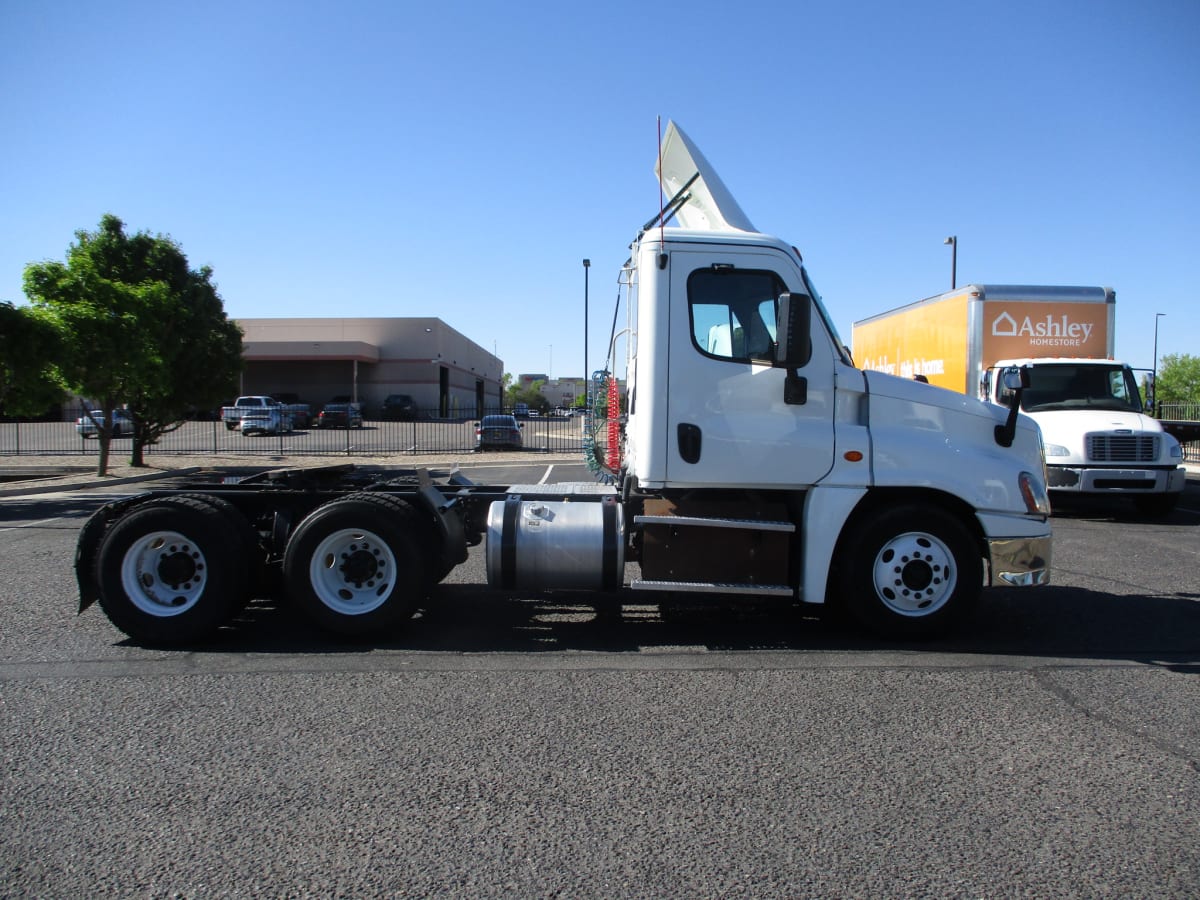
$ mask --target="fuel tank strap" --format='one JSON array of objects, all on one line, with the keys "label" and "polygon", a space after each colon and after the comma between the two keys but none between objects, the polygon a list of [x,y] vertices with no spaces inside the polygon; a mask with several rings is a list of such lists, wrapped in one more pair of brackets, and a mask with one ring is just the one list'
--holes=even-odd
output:
[{"label": "fuel tank strap", "polygon": [[516,585],[516,576],[517,528],[518,517],[521,507],[521,498],[519,494],[510,496],[504,501],[503,522],[500,562],[501,562],[500,587],[504,589],[514,589]]}]

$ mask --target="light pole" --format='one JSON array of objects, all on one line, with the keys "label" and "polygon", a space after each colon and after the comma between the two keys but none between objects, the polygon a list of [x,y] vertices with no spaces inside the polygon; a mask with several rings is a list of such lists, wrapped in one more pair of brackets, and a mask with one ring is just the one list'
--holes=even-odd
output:
[{"label": "light pole", "polygon": [[957,236],[951,236],[944,239],[944,245],[950,245],[952,249],[952,269],[951,288],[953,291],[956,287],[956,267],[957,245]]},{"label": "light pole", "polygon": [[1152,415],[1157,403],[1157,370],[1158,356],[1157,351],[1159,318],[1166,316],[1162,313],[1156,313],[1155,318],[1154,341],[1154,353],[1152,369],[1152,398],[1151,411]]},{"label": "light pole", "polygon": [[590,264],[590,259],[582,259],[585,276],[585,288],[584,343],[584,370],[583,374],[584,384],[584,392],[585,404],[590,406],[590,374],[588,370],[588,284]]}]

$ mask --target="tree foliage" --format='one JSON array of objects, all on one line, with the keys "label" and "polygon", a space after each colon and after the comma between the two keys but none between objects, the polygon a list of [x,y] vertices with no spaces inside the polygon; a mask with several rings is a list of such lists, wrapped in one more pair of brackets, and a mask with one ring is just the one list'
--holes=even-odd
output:
[{"label": "tree foliage", "polygon": [[53,361],[59,357],[61,344],[59,333],[52,323],[40,317],[31,309],[0,302],[0,409],[7,415],[30,416],[40,415],[64,398],[64,391],[56,379]]},{"label": "tree foliage", "polygon": [[[235,389],[242,364],[240,328],[226,316],[208,266],[193,271],[180,247],[168,237],[141,232],[129,237],[120,218],[105,214],[96,232],[78,231],[64,263],[50,261],[27,266],[23,286],[36,314],[55,325],[63,343],[56,364],[60,382],[104,411],[125,407],[135,427],[131,464],[143,465],[143,448],[179,426],[190,411],[212,407]],[[99,472],[106,472],[112,421],[101,421]]]},{"label": "tree foliage", "polygon": [[531,409],[535,409],[543,413],[549,412],[550,406],[549,402],[542,393],[545,382],[541,380],[536,380],[524,387],[514,381],[511,374],[506,374],[502,382],[505,386],[504,392],[505,404],[510,409],[518,403],[524,403]]},{"label": "tree foliage", "polygon": [[1184,354],[1169,354],[1162,357],[1158,368],[1155,403],[1200,403],[1200,357]]}]

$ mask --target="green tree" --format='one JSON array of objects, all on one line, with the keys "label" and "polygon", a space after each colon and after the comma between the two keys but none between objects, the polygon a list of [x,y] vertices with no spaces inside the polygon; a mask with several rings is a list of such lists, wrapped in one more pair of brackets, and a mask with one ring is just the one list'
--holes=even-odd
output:
[{"label": "green tree", "polygon": [[53,323],[41,318],[30,307],[18,307],[6,302],[0,302],[0,410],[9,415],[39,415],[64,398],[64,391],[56,379],[54,364],[60,355],[61,343],[59,334]]},{"label": "green tree", "polygon": [[534,381],[527,387],[523,387],[512,378],[511,374],[506,373],[503,380],[505,404],[507,408],[511,409],[518,403],[524,403],[531,409],[536,409],[543,413],[549,412],[550,407],[549,402],[541,392],[545,383],[542,379]]},{"label": "green tree", "polygon": [[1155,403],[1200,403],[1200,357],[1184,354],[1169,354],[1162,357],[1158,369]]},{"label": "green tree", "polygon": [[[124,406],[135,428],[131,465],[142,466],[144,447],[180,426],[188,413],[197,408],[210,408],[235,389],[242,364],[240,328],[226,316],[208,267],[193,271],[180,247],[168,237],[141,232],[129,237],[120,218],[105,214],[96,232],[78,231],[65,261],[31,264],[25,270],[24,289],[37,313],[56,324],[64,342],[57,366],[60,381],[72,391],[97,403],[104,412]],[[106,474],[112,434],[111,417],[100,423],[98,473]]]}]

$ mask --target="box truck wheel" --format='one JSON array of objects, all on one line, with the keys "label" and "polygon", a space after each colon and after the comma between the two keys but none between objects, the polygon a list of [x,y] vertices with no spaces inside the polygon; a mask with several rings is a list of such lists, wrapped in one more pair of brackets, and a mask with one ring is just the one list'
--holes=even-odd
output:
[{"label": "box truck wheel", "polygon": [[861,623],[884,636],[903,638],[926,638],[944,632],[967,612],[978,599],[982,586],[982,562],[973,540],[959,519],[935,506],[907,505],[878,511],[859,520],[841,542],[838,575],[841,600],[849,612]]},{"label": "box truck wheel", "polygon": [[288,542],[283,565],[285,584],[289,597],[310,620],[325,630],[348,635],[363,635],[387,630],[408,619],[427,592],[427,575],[413,525],[412,507],[394,498],[386,505],[358,495],[324,504],[302,521]]},{"label": "box truck wheel", "polygon": [[248,594],[251,553],[225,511],[201,498],[185,496],[154,500],[132,510],[109,529],[100,542],[95,561],[100,604],[113,624],[130,637],[153,644],[174,645],[192,642],[207,637],[244,605]]}]

